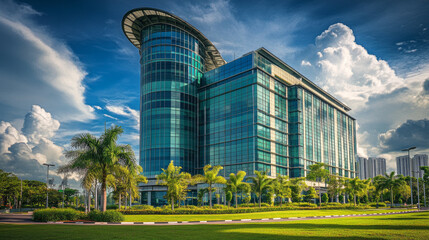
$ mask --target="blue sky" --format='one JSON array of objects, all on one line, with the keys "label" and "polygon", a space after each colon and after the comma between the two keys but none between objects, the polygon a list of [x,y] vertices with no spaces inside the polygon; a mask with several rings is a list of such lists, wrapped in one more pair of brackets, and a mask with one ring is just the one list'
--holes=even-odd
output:
[{"label": "blue sky", "polygon": [[139,7],[153,7],[168,11],[184,19],[196,27],[214,43],[227,62],[261,46],[266,48],[319,85],[353,108],[350,114],[356,118],[359,126],[358,131],[359,154],[363,156],[382,156],[388,158],[388,170],[395,170],[394,157],[401,154],[400,149],[406,145],[417,145],[419,153],[429,153],[429,62],[429,3],[425,1],[182,1],[29,1],[0,0],[0,107],[0,168],[17,173],[21,176],[34,179],[43,179],[41,162],[52,161],[59,165],[66,162],[61,150],[67,148],[71,137],[80,132],[102,133],[105,125],[117,124],[124,127],[125,132],[120,141],[131,145],[138,151],[139,69],[139,52],[123,35],[121,25],[122,16],[129,10]]}]

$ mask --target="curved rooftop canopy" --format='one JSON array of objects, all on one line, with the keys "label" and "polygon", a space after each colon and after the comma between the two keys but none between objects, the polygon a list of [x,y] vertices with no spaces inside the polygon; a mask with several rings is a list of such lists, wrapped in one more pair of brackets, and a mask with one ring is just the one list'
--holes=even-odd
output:
[{"label": "curved rooftop canopy", "polygon": [[205,68],[208,71],[221,66],[225,64],[226,62],[211,41],[206,38],[200,31],[182,19],[170,13],[160,10],[152,8],[138,8],[130,11],[125,14],[122,21],[122,27],[125,34],[132,44],[140,50],[141,42],[141,32],[144,27],[155,24],[161,23],[174,25],[190,33],[200,40],[205,47],[206,51]]}]

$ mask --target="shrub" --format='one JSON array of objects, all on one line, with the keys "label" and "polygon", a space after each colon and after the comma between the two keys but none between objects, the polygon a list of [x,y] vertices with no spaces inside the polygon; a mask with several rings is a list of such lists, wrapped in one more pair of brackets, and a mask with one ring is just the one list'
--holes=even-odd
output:
[{"label": "shrub", "polygon": [[342,203],[336,202],[328,202],[330,203],[325,203],[321,205],[324,206],[339,206],[343,207],[344,205]]},{"label": "shrub", "polygon": [[[254,204],[255,203],[245,203],[237,205],[240,207],[257,207],[259,206],[258,203]],[[261,203],[261,207],[269,207],[271,206],[267,203]]]},{"label": "shrub", "polygon": [[133,210],[136,209],[134,210],[147,209],[154,209],[154,207],[150,205],[134,205],[130,208]]},{"label": "shrub", "polygon": [[213,209],[228,209],[228,206],[223,205],[219,204],[214,204],[213,207]]},{"label": "shrub", "polygon": [[344,196],[342,195],[339,196],[339,201],[342,202],[344,201]]},{"label": "shrub", "polygon": [[106,208],[108,210],[116,210],[120,207],[117,205],[107,205]]},{"label": "shrub", "polygon": [[[387,206],[386,203],[382,202],[379,202],[378,205],[378,207],[386,207]],[[370,203],[369,206],[372,207],[377,207],[377,203]]]},{"label": "shrub", "polygon": [[98,210],[93,210],[95,211],[91,211],[88,215],[88,219],[92,221],[101,222],[120,222],[124,220],[124,216],[119,212],[114,210],[108,210],[104,212],[102,212]]},{"label": "shrub", "polygon": [[66,208],[64,209],[39,209],[34,211],[33,216],[33,220],[38,222],[57,221],[68,221],[66,220],[74,221],[84,217],[84,213],[78,211],[73,209]]},{"label": "shrub", "polygon": [[321,198],[323,203],[327,203],[328,201],[328,194],[326,193],[324,193]]}]

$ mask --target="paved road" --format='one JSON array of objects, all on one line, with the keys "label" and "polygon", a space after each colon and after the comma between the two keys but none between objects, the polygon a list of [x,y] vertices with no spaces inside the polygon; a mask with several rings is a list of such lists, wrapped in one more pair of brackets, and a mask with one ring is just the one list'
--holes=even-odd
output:
[{"label": "paved road", "polygon": [[0,214],[0,223],[24,223],[26,224],[31,223],[29,224],[35,223],[31,220],[32,216],[31,214]]},{"label": "paved road", "polygon": [[230,224],[243,223],[272,222],[276,222],[304,220],[311,220],[333,218],[365,217],[387,215],[406,214],[410,212],[391,212],[393,213],[373,214],[344,215],[321,216],[313,217],[299,217],[281,218],[259,219],[243,219],[231,220],[209,221],[194,221],[172,222],[130,222],[114,223],[74,222],[67,223],[59,222],[47,222],[49,223],[41,222],[33,222],[31,219],[31,214],[0,214],[0,223],[19,224],[63,224],[96,225],[159,225],[185,225],[208,224]]}]

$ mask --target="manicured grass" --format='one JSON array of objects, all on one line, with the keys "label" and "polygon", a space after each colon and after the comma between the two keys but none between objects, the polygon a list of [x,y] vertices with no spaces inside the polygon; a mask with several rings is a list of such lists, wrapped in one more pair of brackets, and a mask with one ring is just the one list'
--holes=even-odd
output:
[{"label": "manicured grass", "polygon": [[362,214],[390,212],[403,211],[405,209],[372,209],[362,210],[357,210],[293,210],[281,211],[263,212],[251,213],[229,214],[211,214],[203,215],[199,214],[191,215],[125,215],[125,222],[157,222],[180,221],[195,221],[218,220],[250,219],[275,218],[300,217],[316,216],[337,215]]},{"label": "manicured grass", "polygon": [[205,225],[148,226],[143,225],[135,226],[119,226],[57,225],[14,225],[0,224],[0,239],[175,239],[202,239],[206,240],[215,239],[318,239],[335,239],[339,238],[356,239],[426,239],[429,235],[429,212],[420,212],[418,213],[378,216],[331,219],[309,220],[263,223],[252,223]]}]

